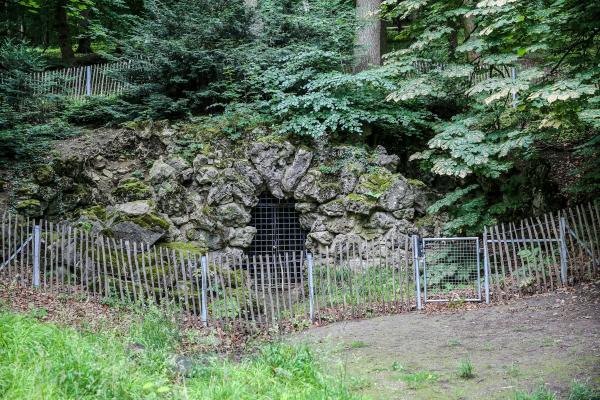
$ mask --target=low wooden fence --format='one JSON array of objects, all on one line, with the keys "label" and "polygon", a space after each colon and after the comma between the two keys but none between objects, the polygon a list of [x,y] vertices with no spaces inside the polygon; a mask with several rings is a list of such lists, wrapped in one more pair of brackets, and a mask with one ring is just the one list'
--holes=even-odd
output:
[{"label": "low wooden fence", "polygon": [[483,247],[485,262],[488,266],[490,291],[494,298],[505,298],[517,294],[528,294],[551,290],[581,281],[594,279],[600,272],[600,214],[597,201],[546,214],[486,228],[483,237]]},{"label": "low wooden fence", "polygon": [[[121,62],[97,64],[85,66],[72,67],[55,70],[34,73],[30,75],[30,83],[35,89],[35,94],[51,94],[62,95],[74,98],[83,99],[90,96],[100,96],[117,95],[123,92],[127,86],[126,82],[115,78],[114,71],[133,68],[135,64],[131,61],[121,61]],[[465,82],[465,88],[493,77],[502,77],[515,79],[519,72],[531,66],[524,64],[516,66],[504,66],[491,68],[483,66],[476,68]],[[447,68],[446,64],[423,61],[417,61],[413,63],[414,70],[406,74],[406,77],[414,78],[421,74],[436,70],[442,71]],[[4,79],[0,73],[0,83]]]},{"label": "low wooden fence", "polygon": [[[28,83],[34,90],[34,95],[44,95],[51,94],[67,96],[72,98],[83,99],[90,96],[102,96],[115,95],[121,93],[128,86],[125,82],[116,78],[114,74],[119,70],[128,69],[133,65],[131,61],[123,61],[125,62],[108,63],[80,66],[34,73],[30,74]],[[0,83],[6,79],[0,74]]]},{"label": "low wooden fence", "polygon": [[[410,310],[421,305],[421,291],[424,287],[423,264],[418,251],[419,239],[399,233],[375,240],[349,239],[330,247],[322,247],[311,252],[283,252],[250,256],[213,253],[194,253],[92,235],[84,229],[45,221],[33,221],[4,212],[1,222],[1,250],[0,280],[5,285],[32,286],[51,293],[83,293],[89,297],[126,302],[143,300],[159,303],[174,303],[203,322],[229,322],[271,324],[281,321],[330,321]],[[553,213],[487,228],[477,249],[481,249],[484,260],[475,275],[485,277],[487,300],[499,300],[514,296],[543,292],[597,277],[600,271],[600,216],[596,202]]]}]

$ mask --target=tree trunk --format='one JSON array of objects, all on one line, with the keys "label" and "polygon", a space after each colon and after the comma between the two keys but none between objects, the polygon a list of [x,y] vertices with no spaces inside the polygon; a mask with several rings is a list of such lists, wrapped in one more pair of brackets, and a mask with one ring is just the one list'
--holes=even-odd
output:
[{"label": "tree trunk", "polygon": [[355,72],[364,70],[372,66],[376,66],[381,64],[381,51],[382,25],[379,16],[379,12],[380,0],[357,0],[357,4],[356,9],[358,22],[357,35],[357,47],[355,51]]},{"label": "tree trunk", "polygon": [[[472,16],[468,16],[470,17],[463,17],[463,19],[462,19],[465,38],[469,38],[472,33],[475,29],[474,17]],[[473,51],[469,51],[467,54],[467,58],[469,62],[472,62],[477,59],[478,55],[479,54]]]},{"label": "tree trunk", "polygon": [[91,46],[92,41],[90,35],[89,28],[91,24],[89,19],[91,10],[87,9],[81,12],[81,21],[79,22],[80,32],[80,36],[78,40],[78,45],[76,53],[82,54],[86,54],[93,53]]},{"label": "tree trunk", "polygon": [[57,38],[61,53],[62,59],[64,64],[69,65],[73,64],[75,60],[75,56],[71,44],[71,36],[68,23],[66,5],[66,0],[59,0],[56,2],[55,15],[55,26],[57,34]]}]

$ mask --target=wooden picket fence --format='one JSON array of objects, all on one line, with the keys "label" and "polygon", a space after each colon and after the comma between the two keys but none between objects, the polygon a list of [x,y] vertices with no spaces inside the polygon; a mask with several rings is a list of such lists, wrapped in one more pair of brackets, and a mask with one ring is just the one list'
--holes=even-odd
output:
[{"label": "wooden picket fence", "polygon": [[[29,75],[29,80],[28,84],[34,88],[34,95],[45,95],[50,94],[67,96],[72,98],[81,99],[91,96],[101,96],[116,95],[124,91],[128,84],[114,77],[114,72],[121,70],[132,68],[133,64],[130,60],[122,62],[97,64],[85,66],[72,67],[54,70],[33,73]],[[0,83],[6,79],[1,73],[0,75]]]},{"label": "wooden picket fence", "polygon": [[264,323],[272,324],[280,320],[333,320],[358,317],[378,313],[397,312],[411,308],[412,265],[408,237],[368,241],[359,239],[350,240],[333,248],[323,247],[313,254],[302,252],[284,252],[252,256],[212,253],[202,254],[173,250],[163,246],[155,246],[92,235],[84,229],[45,221],[35,221],[4,213],[2,222],[0,278],[5,282],[55,293],[85,293],[88,297],[127,301],[150,301],[158,303],[173,303],[205,323],[229,321]]},{"label": "wooden picket fence", "polygon": [[[30,83],[34,88],[35,94],[39,95],[46,94],[62,95],[74,98],[81,99],[91,96],[100,96],[117,95],[123,92],[127,86],[126,82],[114,78],[114,71],[133,68],[135,64],[131,61],[121,61],[121,62],[97,64],[85,66],[72,67],[30,74]],[[481,82],[492,77],[502,76],[515,78],[519,71],[530,68],[528,63],[516,66],[495,67],[493,70],[484,66],[478,67],[465,82],[465,87]],[[405,77],[414,78],[420,74],[429,72],[433,70],[442,70],[446,69],[446,64],[426,61],[417,61],[413,63],[414,71],[406,74]],[[0,83],[5,79],[0,73]]]},{"label": "wooden picket fence", "polygon": [[[51,293],[82,293],[92,299],[128,302],[142,301],[176,305],[204,323],[244,323],[271,324],[283,321],[331,321],[407,311],[416,308],[424,280],[418,253],[419,240],[397,232],[384,238],[368,240],[355,237],[307,252],[283,252],[250,256],[215,253],[191,253],[162,246],[124,241],[101,235],[93,235],[83,228],[41,220],[34,221],[4,212],[0,221],[1,243],[0,283],[34,288]],[[481,276],[486,276],[489,298],[494,301],[511,297],[549,291],[585,280],[595,279],[600,273],[600,214],[596,202],[552,213],[486,228],[481,243],[483,258]]]},{"label": "wooden picket fence", "polygon": [[558,211],[486,228],[483,237],[483,249],[490,276],[490,289],[492,297],[502,299],[517,294],[521,295],[549,291],[579,282],[595,279],[600,273],[600,213],[597,201]]}]

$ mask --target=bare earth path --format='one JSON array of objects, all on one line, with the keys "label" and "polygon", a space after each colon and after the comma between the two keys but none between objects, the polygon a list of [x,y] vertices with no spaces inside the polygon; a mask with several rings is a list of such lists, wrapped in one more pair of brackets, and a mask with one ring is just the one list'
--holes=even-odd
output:
[{"label": "bare earth path", "polygon": [[[365,395],[377,399],[502,399],[513,398],[516,390],[532,390],[543,384],[558,394],[557,398],[567,398],[570,384],[576,380],[600,387],[600,285],[596,284],[560,292],[535,296],[500,305],[494,305],[470,310],[442,313],[410,313],[358,321],[343,322],[309,330],[294,337],[294,341],[307,341],[342,362],[349,374],[366,378],[356,383]],[[468,357],[473,362],[475,378],[463,379],[458,376],[458,363]]]}]

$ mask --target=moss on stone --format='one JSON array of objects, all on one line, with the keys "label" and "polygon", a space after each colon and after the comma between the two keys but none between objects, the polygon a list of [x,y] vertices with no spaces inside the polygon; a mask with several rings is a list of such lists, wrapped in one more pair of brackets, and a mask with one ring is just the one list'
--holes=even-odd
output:
[{"label": "moss on stone", "polygon": [[432,215],[426,215],[422,217],[417,219],[414,223],[417,228],[421,228],[424,227],[433,226],[435,221],[434,220],[434,216]]},{"label": "moss on stone", "polygon": [[80,211],[80,215],[88,218],[92,220],[104,221],[107,219],[108,215],[105,207],[101,205],[96,205],[91,207],[84,209]]},{"label": "moss on stone", "polygon": [[51,183],[54,179],[55,173],[53,169],[50,165],[46,164],[37,167],[33,173],[33,177],[36,182],[42,184],[47,184]]},{"label": "moss on stone", "polygon": [[131,221],[139,225],[140,227],[148,229],[154,229],[159,228],[166,231],[169,229],[169,223],[163,218],[153,213],[144,214],[144,215],[128,218],[123,218],[119,221],[124,221],[126,220]]},{"label": "moss on stone", "polygon": [[287,137],[284,135],[274,134],[270,134],[268,135],[264,135],[259,137],[254,141],[261,143],[269,144],[272,143],[279,144],[283,143],[287,141]]},{"label": "moss on stone", "polygon": [[407,179],[407,183],[411,185],[419,188],[423,188],[426,187],[426,184],[420,180],[416,179]]},{"label": "moss on stone", "polygon": [[127,201],[132,201],[145,199],[150,196],[150,189],[148,185],[136,178],[131,177],[122,182],[114,191],[113,194],[116,198]]},{"label": "moss on stone", "polygon": [[173,250],[177,252],[181,251],[185,254],[189,253],[193,255],[204,255],[208,249],[204,244],[197,242],[184,242],[175,241],[169,242],[160,245],[170,250]]},{"label": "moss on stone", "polygon": [[36,199],[26,199],[19,202],[14,206],[18,213],[28,216],[37,216],[41,215],[42,211],[42,206],[40,201]]},{"label": "moss on stone", "polygon": [[364,203],[370,205],[374,205],[375,201],[367,196],[355,193],[351,193],[346,196],[347,200],[355,202]]}]

